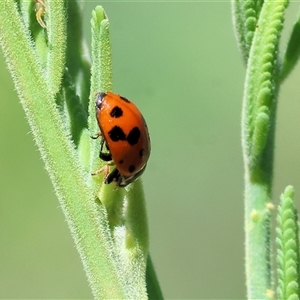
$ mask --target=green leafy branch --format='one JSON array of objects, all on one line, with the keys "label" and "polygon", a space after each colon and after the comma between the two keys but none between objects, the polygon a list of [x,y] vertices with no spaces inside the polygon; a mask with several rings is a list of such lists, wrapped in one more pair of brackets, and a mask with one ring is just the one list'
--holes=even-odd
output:
[{"label": "green leafy branch", "polygon": [[[280,37],[283,27],[285,10],[288,5],[288,0],[276,1],[248,0],[232,0],[232,8],[235,32],[240,50],[244,61],[247,66],[243,101],[242,124],[242,143],[245,173],[245,231],[246,273],[247,293],[249,299],[265,299],[272,298],[274,294],[272,283],[271,260],[270,237],[270,212],[273,206],[270,202],[272,189],[273,165],[275,126],[277,104],[280,84],[289,74],[298,61],[300,52],[300,31],[299,15],[293,29],[289,41],[282,57],[279,52],[279,45]],[[299,290],[291,287],[290,276],[291,272],[286,270],[288,258],[292,256],[289,249],[292,239],[295,244],[294,253],[299,252],[298,231],[291,235],[287,242],[284,227],[286,223],[286,205],[282,204],[279,210],[279,226],[277,242],[279,246],[278,257],[279,291],[278,295],[281,300],[291,296],[294,300],[296,295],[299,299]],[[295,266],[292,271],[298,272],[299,254],[293,256]],[[283,198],[291,198],[292,192],[291,186],[285,190]],[[297,275],[293,280],[299,285]],[[297,226],[293,224],[295,232]],[[289,201],[289,210],[292,205]]]},{"label": "green leafy branch", "polygon": [[112,90],[112,67],[109,34],[109,22],[102,7],[96,7],[92,14],[92,65],[84,46],[85,42],[82,32],[80,9],[76,1],[69,1],[67,7],[65,0],[44,1],[42,16],[47,28],[42,28],[36,20],[33,1],[13,0],[0,1],[0,43],[9,69],[11,73],[22,105],[24,109],[36,143],[40,151],[53,184],[84,266],[95,299],[144,299],[148,298],[163,299],[151,261],[148,255],[148,230],[144,195],[140,179],[127,189],[114,191],[114,187],[104,185],[101,176],[91,177],[91,173],[100,167],[100,161],[98,157],[99,144],[89,137],[99,131],[94,115],[94,95],[98,91]]}]

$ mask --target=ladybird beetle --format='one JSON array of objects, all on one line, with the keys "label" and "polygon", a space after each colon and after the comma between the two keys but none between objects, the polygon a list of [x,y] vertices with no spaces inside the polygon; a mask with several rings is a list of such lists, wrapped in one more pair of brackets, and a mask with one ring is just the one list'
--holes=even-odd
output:
[{"label": "ladybird beetle", "polygon": [[[145,170],[150,153],[150,139],[146,122],[138,108],[130,101],[126,98],[111,92],[101,92],[96,94],[95,107],[96,105],[96,116],[100,131],[95,138],[101,137],[99,157],[103,160],[110,163],[95,173],[105,172],[105,184],[115,182],[117,187],[124,187],[136,180]],[[113,170],[109,173],[109,165],[116,165]]]}]

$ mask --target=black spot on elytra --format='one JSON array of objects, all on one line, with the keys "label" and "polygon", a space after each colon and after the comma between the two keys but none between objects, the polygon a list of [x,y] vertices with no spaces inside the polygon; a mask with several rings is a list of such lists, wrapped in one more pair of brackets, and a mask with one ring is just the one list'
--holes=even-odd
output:
[{"label": "black spot on elytra", "polygon": [[128,169],[129,172],[132,173],[134,172],[136,168],[135,167],[134,165],[130,165]]},{"label": "black spot on elytra", "polygon": [[122,116],[123,115],[123,111],[120,107],[116,106],[111,110],[110,115],[110,116],[114,118],[118,118]]},{"label": "black spot on elytra", "polygon": [[142,157],[144,154],[144,149],[141,149],[139,152],[139,156]]},{"label": "black spot on elytra", "polygon": [[126,136],[122,129],[118,126],[114,126],[108,133],[108,134],[112,141],[116,142],[120,140],[126,140]]},{"label": "black spot on elytra", "polygon": [[125,162],[121,159],[119,162],[119,164],[123,164]]},{"label": "black spot on elytra", "polygon": [[127,137],[127,140],[130,145],[134,145],[138,143],[139,139],[141,134],[139,129],[138,127],[134,127],[129,133]]},{"label": "black spot on elytra", "polygon": [[129,103],[131,102],[126,98],[122,96],[120,96],[120,100],[121,99],[126,102]]}]

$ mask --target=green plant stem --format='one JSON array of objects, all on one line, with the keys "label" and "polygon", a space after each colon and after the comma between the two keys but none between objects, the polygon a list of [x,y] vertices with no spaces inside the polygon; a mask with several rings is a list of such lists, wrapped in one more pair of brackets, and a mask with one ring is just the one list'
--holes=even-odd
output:
[{"label": "green plant stem", "polygon": [[270,189],[269,191],[270,181],[263,184],[259,184],[251,181],[248,173],[245,177],[246,184],[245,191],[245,228],[246,242],[245,240],[246,250],[245,257],[247,285],[248,295],[248,299],[264,299],[266,291],[271,288],[270,257],[270,215],[266,207],[267,202],[270,197]]},{"label": "green plant stem", "polygon": [[150,255],[148,255],[147,266],[146,274],[147,290],[148,295],[149,299],[161,300],[163,299],[163,295],[161,290],[160,287],[152,261]]}]

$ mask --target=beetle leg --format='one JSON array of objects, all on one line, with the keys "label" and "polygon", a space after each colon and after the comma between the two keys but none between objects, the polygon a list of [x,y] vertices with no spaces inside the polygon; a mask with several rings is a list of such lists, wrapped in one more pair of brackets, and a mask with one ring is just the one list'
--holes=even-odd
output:
[{"label": "beetle leg", "polygon": [[92,176],[99,175],[97,174],[103,173],[104,175],[105,180],[108,176],[110,171],[110,168],[108,164],[105,165],[96,171],[92,173]]},{"label": "beetle leg", "polygon": [[36,4],[35,3],[36,18],[41,27],[46,28],[46,24],[44,22],[42,18],[43,17],[45,13],[46,7],[44,0],[34,0]]},{"label": "beetle leg", "polygon": [[[102,158],[102,160],[107,162],[112,161],[112,157],[110,153],[111,152],[103,152],[103,149],[105,141],[102,137],[100,145],[100,151],[99,156],[101,160]],[[107,144],[105,144],[107,149],[108,149]]]},{"label": "beetle leg", "polygon": [[108,163],[107,163],[102,167],[96,171],[91,174],[93,176],[98,175],[102,173],[104,174],[104,179],[107,180],[105,179],[109,176],[110,172],[110,166],[114,166],[114,162],[112,161]]},{"label": "beetle leg", "polygon": [[96,139],[100,137],[101,135],[102,137],[102,133],[100,132],[99,132],[93,136],[91,136],[92,139]]},{"label": "beetle leg", "polygon": [[119,185],[120,177],[121,176],[118,170],[119,169],[114,168],[112,172],[108,174],[109,175],[105,177],[105,184],[110,184],[111,182],[115,182],[116,184],[116,189]]},{"label": "beetle leg", "polygon": [[[104,173],[104,179],[106,180],[107,176],[108,177],[110,170],[110,168],[109,167],[114,165],[114,163],[112,160],[111,154],[109,153],[104,153],[103,151],[104,143],[105,143],[104,139],[102,139],[100,145],[100,150],[99,157],[103,160],[107,162],[103,167],[91,174],[93,175],[97,175],[101,173]],[[101,136],[101,133],[100,134]]]}]

